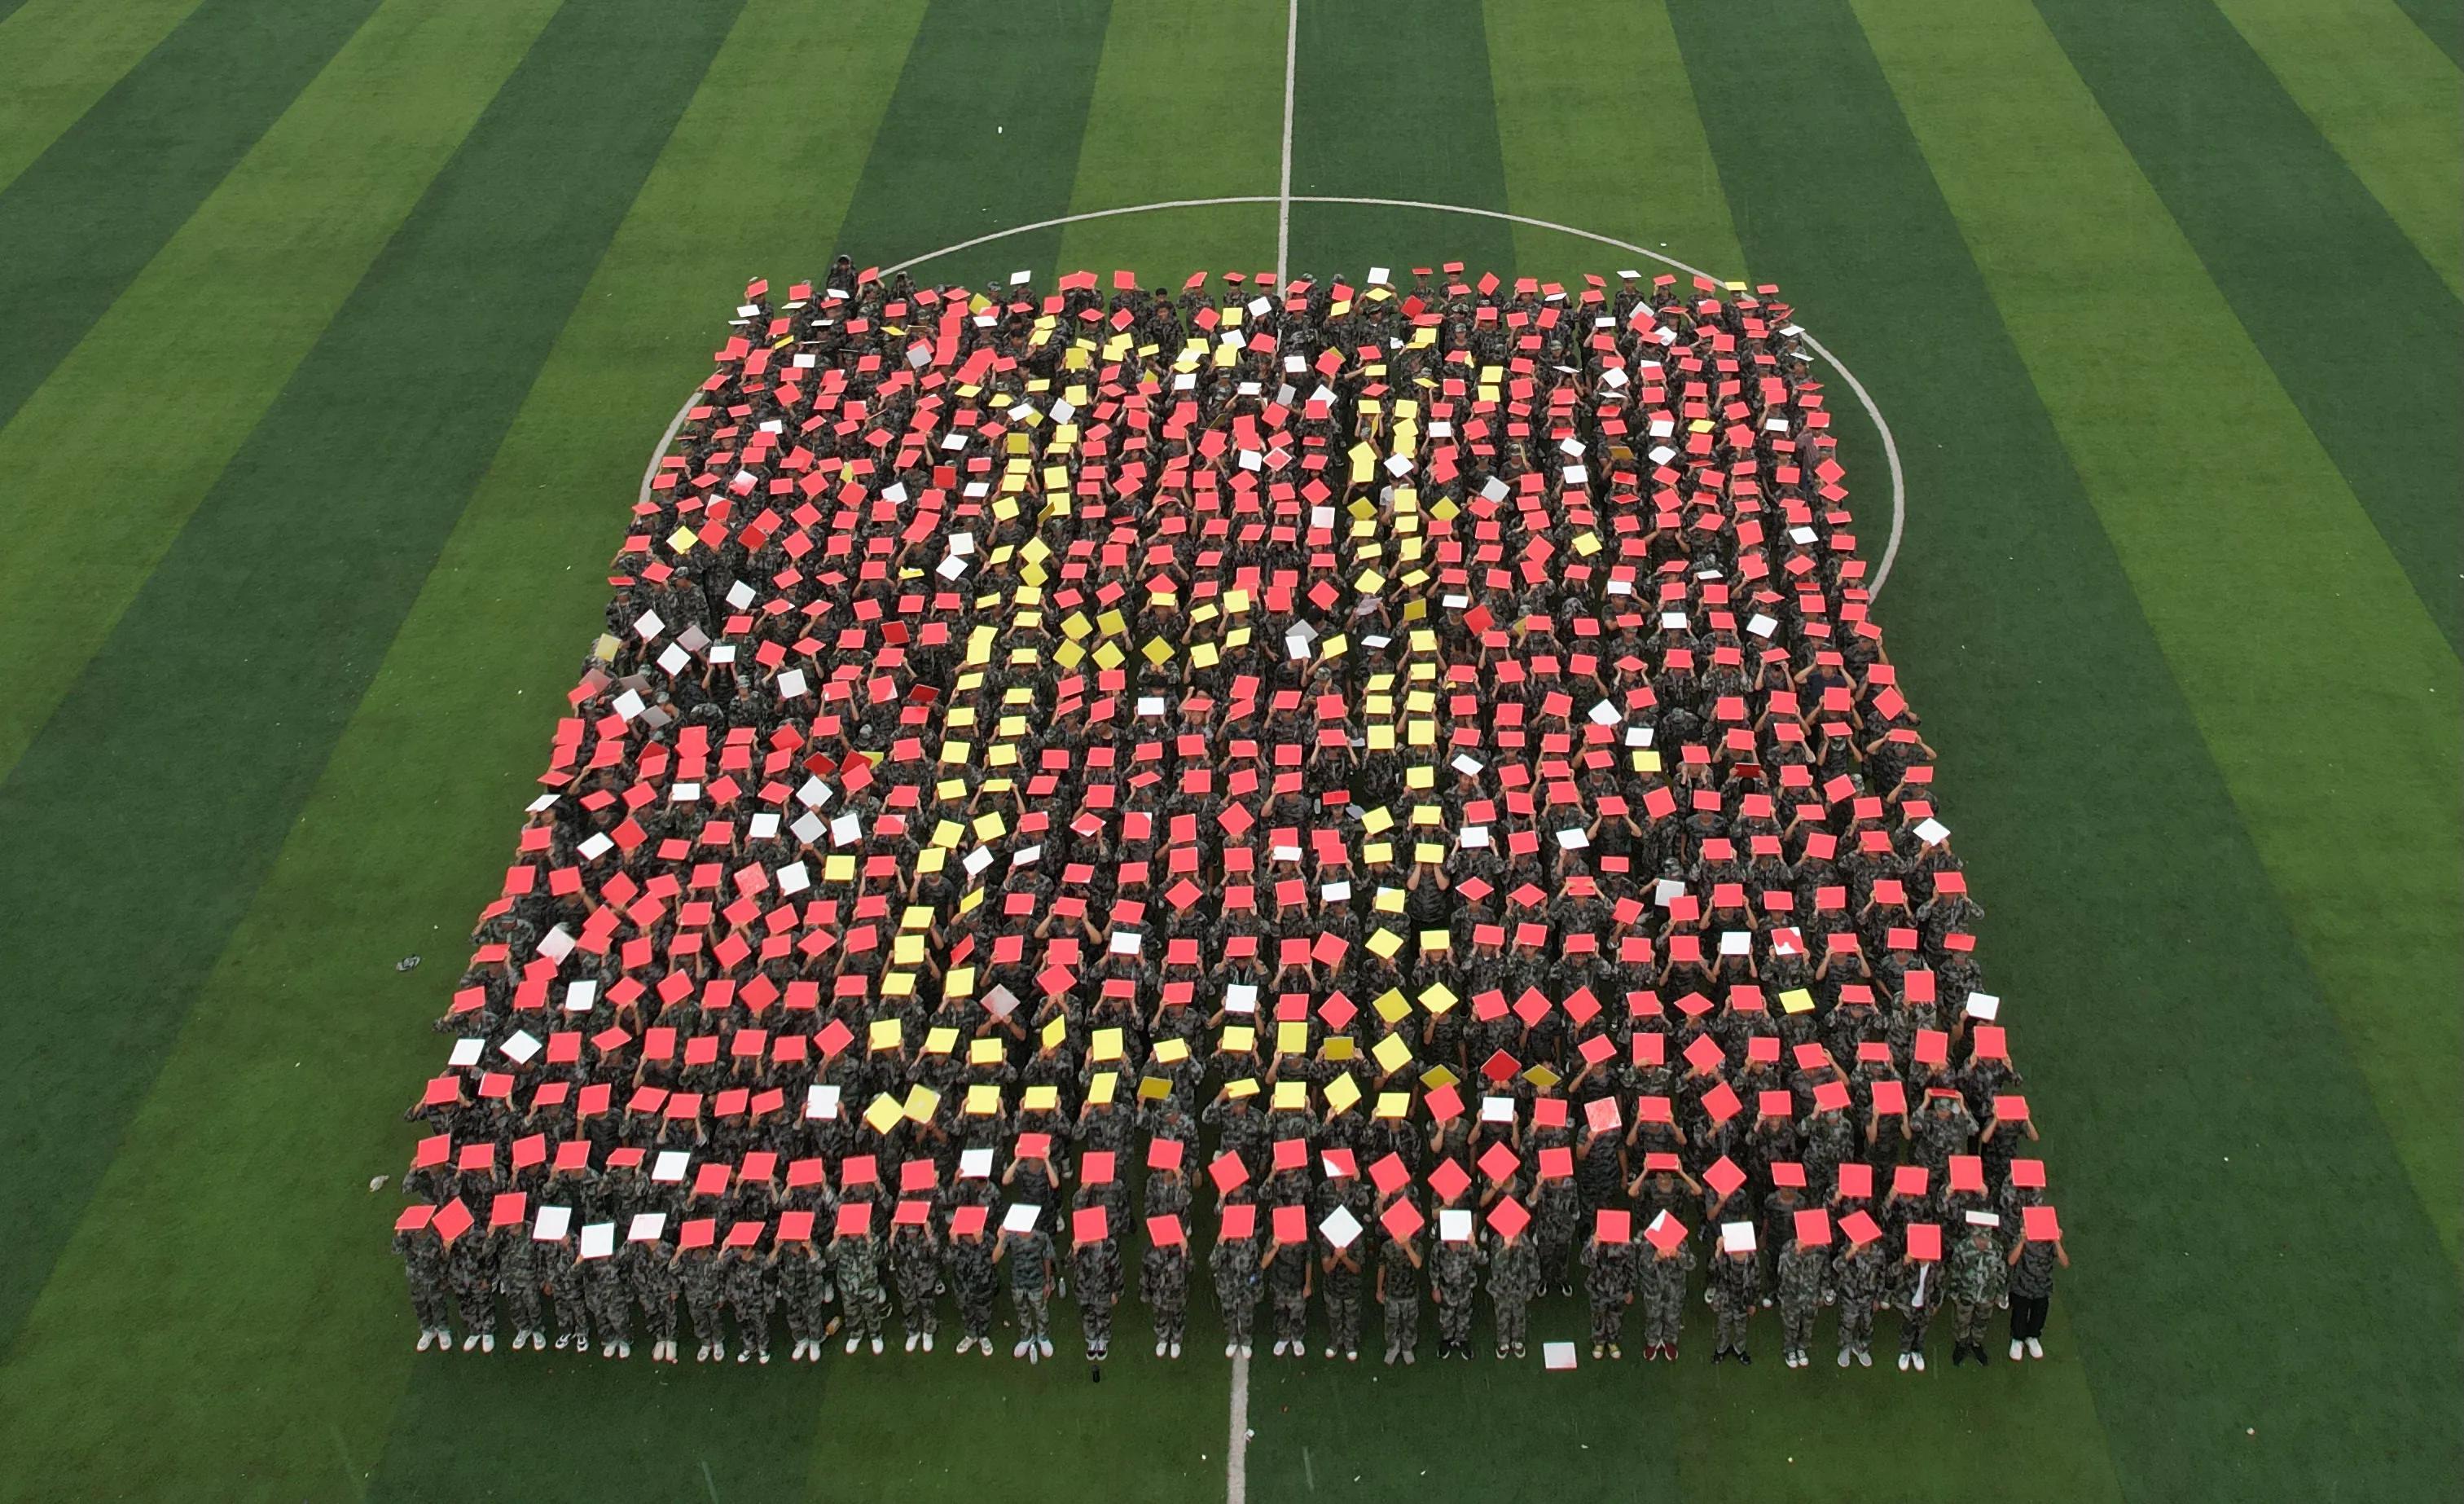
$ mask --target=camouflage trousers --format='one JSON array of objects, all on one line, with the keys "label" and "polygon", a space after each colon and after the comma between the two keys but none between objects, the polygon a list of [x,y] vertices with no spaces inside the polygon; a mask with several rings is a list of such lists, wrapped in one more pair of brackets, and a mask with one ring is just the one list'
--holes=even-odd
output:
[{"label": "camouflage trousers", "polygon": [[811,1295],[802,1298],[787,1298],[781,1300],[792,1336],[798,1343],[820,1340],[826,1331],[825,1305],[816,1289]]},{"label": "camouflage trousers", "polygon": [[[675,1339],[679,1321],[678,1301],[672,1294],[666,1298],[653,1302],[645,1302],[643,1306],[650,1338],[655,1341],[671,1341]],[[712,1332],[715,1340],[717,1330],[715,1317]]]},{"label": "camouflage trousers", "polygon": [[876,1283],[861,1288],[842,1287],[842,1294],[850,1335],[878,1339],[888,1319],[890,1301],[888,1295]]},{"label": "camouflage trousers", "polygon": [[525,1284],[502,1293],[511,1309],[512,1318],[516,1332],[542,1330],[542,1294],[536,1285]]},{"label": "camouflage trousers", "polygon": [[1472,1297],[1467,1293],[1457,1299],[1440,1299],[1438,1309],[1441,1340],[1448,1346],[1462,1346],[1469,1340],[1474,1312]]},{"label": "camouflage trousers", "polygon": [[568,1290],[561,1284],[553,1290],[553,1297],[556,1324],[560,1335],[577,1338],[586,1345],[589,1339],[589,1322],[586,1303],[580,1290]]},{"label": "camouflage trousers", "polygon": [[693,1328],[699,1343],[706,1344],[722,1340],[724,1336],[720,1309],[720,1296],[715,1288],[704,1291],[688,1287],[685,1296]]},{"label": "camouflage trousers", "polygon": [[1927,1329],[1934,1314],[1934,1308],[1917,1309],[1903,1307],[1903,1328],[1900,1351],[1904,1354],[1921,1354],[1924,1348]]},{"label": "camouflage trousers", "polygon": [[990,1285],[977,1290],[962,1283],[957,1286],[957,1302],[965,1337],[976,1339],[988,1338],[995,1318],[996,1289]]},{"label": "camouflage trousers", "polygon": [[1306,1294],[1300,1292],[1276,1291],[1273,1295],[1273,1318],[1274,1334],[1277,1341],[1305,1345],[1307,1338],[1307,1322],[1308,1303]]},{"label": "camouflage trousers", "polygon": [[1237,1300],[1221,1306],[1221,1314],[1225,1328],[1227,1342],[1245,1346],[1251,1344],[1257,1311],[1255,1298],[1247,1300]]},{"label": "camouflage trousers", "polygon": [[1570,1231],[1565,1237],[1543,1236],[1537,1246],[1542,1289],[1561,1288],[1569,1282],[1569,1272],[1574,1246]]},{"label": "camouflage trousers", "polygon": [[451,1307],[443,1292],[434,1286],[414,1281],[409,1286],[416,1319],[424,1332],[449,1327],[451,1320]]},{"label": "camouflage trousers", "polygon": [[1047,1339],[1049,1335],[1049,1292],[1047,1288],[1027,1289],[1012,1286],[1015,1319],[1023,1339]]},{"label": "camouflage trousers", "polygon": [[1624,1296],[1595,1294],[1590,1299],[1592,1341],[1596,1344],[1619,1343],[1626,1307]]},{"label": "camouflage trousers", "polygon": [[1398,1356],[1416,1352],[1419,1321],[1419,1302],[1417,1297],[1386,1298],[1381,1304],[1387,1347]]},{"label": "camouflage trousers", "polygon": [[1731,1304],[1723,1302],[1714,1304],[1717,1319],[1718,1343],[1722,1350],[1744,1350],[1750,1318],[1755,1307],[1749,1302]]},{"label": "camouflage trousers", "polygon": [[1808,1302],[1801,1306],[1784,1300],[1781,1304],[1785,1352],[1801,1355],[1808,1351],[1813,1340],[1816,1317],[1819,1308],[1816,1303]]},{"label": "camouflage trousers", "polygon": [[1682,1287],[1672,1292],[1661,1293],[1650,1291],[1641,1292],[1639,1301],[1642,1312],[1643,1341],[1650,1346],[1675,1346],[1680,1339],[1684,1307],[1684,1293]]},{"label": "camouflage trousers", "polygon": [[758,1357],[766,1355],[769,1351],[771,1328],[770,1311],[766,1305],[755,1310],[730,1303],[737,1321],[740,1343],[754,1351]]},{"label": "camouflage trousers", "polygon": [[594,1294],[585,1297],[592,1323],[602,1342],[629,1340],[630,1318],[627,1301],[620,1294]]},{"label": "camouflage trousers", "polygon": [[902,1283],[899,1290],[900,1315],[908,1336],[930,1335],[937,1332],[937,1301],[931,1284],[913,1287]]},{"label": "camouflage trousers", "polygon": [[1329,1345],[1340,1354],[1357,1350],[1362,1321],[1362,1302],[1357,1291],[1343,1293],[1330,1287],[1326,1294],[1326,1305],[1329,1320]]},{"label": "camouflage trousers", "polygon": [[1996,1306],[1990,1302],[1963,1302],[1954,1303],[1955,1338],[1958,1343],[1981,1348],[1987,1343]]},{"label": "camouflage trousers", "polygon": [[454,1297],[465,1331],[472,1333],[493,1333],[496,1323],[495,1297],[493,1290],[481,1292],[456,1292]]},{"label": "camouflage trousers", "polygon": [[1491,1297],[1498,1345],[1508,1346],[1524,1343],[1528,1336],[1529,1295],[1503,1295],[1492,1291]]},{"label": "camouflage trousers", "polygon": [[1113,1307],[1110,1298],[1087,1297],[1079,1301],[1084,1340],[1089,1350],[1108,1348],[1111,1334]]},{"label": "camouflage trousers", "polygon": [[1177,1298],[1155,1304],[1150,1307],[1153,1323],[1157,1340],[1164,1342],[1179,1342],[1186,1337],[1187,1308],[1185,1298]]},{"label": "camouflage trousers", "polygon": [[1843,1301],[1839,1307],[1839,1341],[1841,1349],[1852,1354],[1863,1355],[1869,1351],[1875,1310],[1869,1301]]}]

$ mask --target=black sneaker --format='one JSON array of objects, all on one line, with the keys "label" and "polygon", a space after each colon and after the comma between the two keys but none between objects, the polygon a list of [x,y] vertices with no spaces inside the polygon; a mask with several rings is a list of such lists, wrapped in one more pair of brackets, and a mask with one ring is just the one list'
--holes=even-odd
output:
[{"label": "black sneaker", "polygon": [[1735,1356],[1741,1365],[1750,1365],[1752,1360],[1749,1352],[1741,1348],[1736,1351]]},{"label": "black sneaker", "polygon": [[1962,1365],[1966,1360],[1967,1349],[1964,1344],[1954,1344],[1952,1362],[1954,1366]]}]

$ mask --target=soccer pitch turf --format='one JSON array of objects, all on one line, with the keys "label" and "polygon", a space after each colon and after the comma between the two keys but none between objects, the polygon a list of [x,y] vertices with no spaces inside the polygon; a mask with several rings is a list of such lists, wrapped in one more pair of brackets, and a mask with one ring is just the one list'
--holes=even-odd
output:
[{"label": "soccer pitch turf", "polygon": [[[1255,1364],[1248,1390],[1247,1495],[2184,1498],[2444,1496],[2458,1473],[2459,631],[2458,6],[2452,0],[1636,0],[984,5],[976,0],[0,0],[0,630],[15,673],[0,713],[1,966],[0,1493],[11,1498],[1221,1497],[1231,1395],[1221,1360],[1150,1360],[1133,1314],[1105,1375],[946,1355],[675,1371],[530,1355],[420,1357],[385,1230],[409,1135],[394,1118],[436,1057],[435,1017],[603,601],[608,542],[677,397],[707,371],[713,312],[752,276],[817,276],[835,251],[885,265],[1020,225],[1166,199],[1260,200],[1078,221],[930,260],[915,275],[996,285],[1016,268],[1134,267],[1149,285],[1226,265],[1339,273],[1447,259],[1549,278],[1631,264],[1619,252],[1529,224],[1316,198],[1412,199],[1501,210],[1622,239],[1782,293],[1874,394],[1906,466],[1907,527],[1878,617],[1925,725],[1980,897],[1993,989],[2011,1000],[2071,1249],[2042,1364],[1900,1373],[1682,1367]],[[1871,550],[1886,496],[1878,436],[1839,396],[1841,443]],[[1534,1338],[1580,1338],[1577,1303],[1550,1301]]]}]

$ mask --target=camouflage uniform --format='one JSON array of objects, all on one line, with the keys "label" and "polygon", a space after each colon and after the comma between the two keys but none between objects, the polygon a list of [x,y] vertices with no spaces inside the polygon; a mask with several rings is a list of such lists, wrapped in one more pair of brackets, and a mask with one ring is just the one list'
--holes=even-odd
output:
[{"label": "camouflage uniform", "polygon": [[739,1338],[739,1361],[748,1349],[759,1361],[768,1361],[772,1309],[780,1294],[764,1258],[741,1249],[723,1258],[721,1266],[726,1302],[735,1316]]},{"label": "camouflage uniform", "polygon": [[1052,1247],[1049,1235],[1039,1228],[1026,1233],[1007,1235],[1013,1240],[1005,1257],[1009,1267],[1010,1289],[1022,1339],[1039,1343],[1049,1340],[1049,1281],[1045,1265]]},{"label": "camouflage uniform", "polygon": [[1420,1306],[1420,1272],[1410,1259],[1410,1244],[1398,1239],[1386,1239],[1379,1250],[1383,1278],[1381,1307],[1389,1359],[1408,1361],[1416,1352]]},{"label": "camouflage uniform", "polygon": [[1226,1330],[1227,1342],[1243,1347],[1250,1346],[1263,1281],[1258,1263],[1258,1250],[1253,1239],[1219,1239],[1209,1251],[1209,1269]]},{"label": "camouflage uniform", "polygon": [[495,1325],[495,1251],[484,1234],[467,1233],[448,1248],[445,1262],[447,1280],[455,1300],[467,1336],[492,1335]]},{"label": "camouflage uniform", "polygon": [[498,1235],[502,1246],[497,1254],[495,1279],[497,1293],[510,1306],[517,1339],[526,1334],[543,1332],[542,1283],[539,1254],[525,1227],[517,1226],[503,1229]]},{"label": "camouflage uniform", "polygon": [[1467,1347],[1473,1317],[1473,1300],[1477,1289],[1479,1269],[1486,1262],[1486,1255],[1476,1241],[1462,1243],[1439,1242],[1431,1255],[1431,1283],[1438,1301],[1441,1344],[1450,1350]]},{"label": "camouflage uniform", "polygon": [[1272,1306],[1275,1338],[1278,1344],[1290,1344],[1297,1350],[1306,1346],[1310,1246],[1306,1243],[1279,1247],[1265,1272]]},{"label": "camouflage uniform", "polygon": [[1541,1268],[1537,1247],[1529,1237],[1502,1240],[1491,1253],[1487,1285],[1496,1324],[1498,1346],[1521,1354],[1528,1335],[1528,1311],[1529,1300],[1540,1291]]},{"label": "camouflage uniform", "polygon": [[835,1238],[832,1245],[835,1283],[840,1294],[851,1340],[863,1339],[879,1340],[888,1315],[889,1299],[880,1283],[880,1248],[873,1238],[867,1234]]},{"label": "camouflage uniform", "polygon": [[826,1268],[814,1245],[803,1241],[781,1251],[775,1271],[780,1303],[783,1306],[793,1338],[798,1344],[818,1343],[826,1334],[825,1292],[828,1283]]},{"label": "camouflage uniform", "polygon": [[1722,1252],[1712,1259],[1705,1298],[1718,1314],[1718,1353],[1736,1352],[1743,1355],[1749,1319],[1763,1292],[1759,1265],[1752,1254],[1738,1255]]},{"label": "camouflage uniform", "polygon": [[424,1334],[450,1330],[451,1316],[446,1294],[444,1248],[435,1235],[425,1230],[396,1233],[394,1240],[395,1250],[404,1260],[406,1276],[416,1318]]},{"label": "camouflage uniform", "polygon": [[572,1243],[561,1242],[540,1249],[546,1293],[552,1297],[558,1333],[557,1345],[561,1350],[571,1344],[586,1349],[590,1340],[589,1312],[584,1297],[585,1278]]},{"label": "camouflage uniform", "polygon": [[941,1261],[934,1240],[911,1226],[900,1229],[890,1241],[889,1257],[903,1323],[910,1341],[937,1333],[936,1293],[941,1281]]},{"label": "camouflage uniform", "polygon": [[1902,1355],[1922,1355],[1928,1324],[1943,1301],[1943,1272],[1935,1263],[1904,1260],[1895,1267],[1892,1277],[1891,1300],[1903,1315]]},{"label": "camouflage uniform", "polygon": [[1792,1241],[1776,1258],[1777,1297],[1783,1325],[1785,1354],[1793,1360],[1801,1362],[1807,1359],[1821,1300],[1829,1258],[1822,1247]]},{"label": "camouflage uniform", "polygon": [[722,1344],[724,1336],[721,1316],[723,1281],[715,1251],[706,1247],[686,1250],[676,1265],[675,1277],[680,1286],[699,1345],[713,1347]]},{"label": "camouflage uniform", "polygon": [[1186,1334],[1187,1297],[1189,1261],[1185,1245],[1151,1246],[1141,1258],[1139,1299],[1149,1308],[1158,1342],[1172,1344],[1181,1343]]},{"label": "camouflage uniform", "polygon": [[1949,1250],[1946,1277],[1947,1297],[1953,1302],[1955,1313],[1955,1344],[1973,1350],[1981,1362],[1986,1360],[1985,1343],[1993,1311],[2008,1305],[2009,1267],[1994,1236],[1989,1228],[1975,1228],[1970,1236]]},{"label": "camouflage uniform", "polygon": [[1573,1262],[1582,1222],[1582,1201],[1573,1179],[1543,1179],[1538,1185],[1531,1234],[1535,1237],[1538,1268],[1534,1294],[1554,1286],[1571,1294]]},{"label": "camouflage uniform", "polygon": [[1121,1292],[1124,1277],[1118,1244],[1109,1237],[1079,1245],[1073,1251],[1072,1262],[1084,1338],[1089,1358],[1101,1359],[1109,1349],[1114,1305]]},{"label": "camouflage uniform", "polygon": [[612,1256],[582,1261],[580,1266],[583,1291],[592,1324],[604,1345],[629,1341],[630,1318],[626,1282],[616,1259]]},{"label": "camouflage uniform", "polygon": [[993,1245],[987,1237],[954,1238],[947,1249],[948,1281],[957,1294],[965,1338],[971,1341],[988,1343],[1000,1281],[993,1260]]},{"label": "camouflage uniform", "polygon": [[1592,1341],[1595,1349],[1619,1345],[1626,1307],[1633,1295],[1636,1279],[1636,1251],[1632,1243],[1604,1243],[1595,1239],[1586,1243],[1581,1258],[1588,1270],[1585,1283],[1590,1304]]},{"label": "camouflage uniform", "polygon": [[1642,1310],[1644,1343],[1651,1348],[1674,1350],[1680,1341],[1689,1272],[1696,1267],[1696,1255],[1690,1243],[1678,1243],[1672,1254],[1662,1255],[1654,1250],[1651,1256],[1640,1261],[1635,1272],[1635,1282]]},{"label": "camouflage uniform", "polygon": [[663,1245],[651,1242],[627,1242],[618,1255],[629,1289],[645,1315],[650,1338],[655,1342],[673,1341],[677,1328],[678,1276],[671,1262],[670,1250]]},{"label": "camouflage uniform", "polygon": [[1356,1353],[1362,1317],[1362,1267],[1365,1250],[1359,1241],[1354,1241],[1347,1250],[1331,1250],[1321,1268],[1325,1301],[1329,1319],[1328,1350],[1349,1356]]},{"label": "camouflage uniform", "polygon": [[1868,1356],[1875,1308],[1882,1295],[1887,1271],[1880,1240],[1860,1248],[1847,1247],[1834,1257],[1829,1274],[1831,1294],[1838,1308],[1840,1346],[1843,1352],[1856,1357]]}]

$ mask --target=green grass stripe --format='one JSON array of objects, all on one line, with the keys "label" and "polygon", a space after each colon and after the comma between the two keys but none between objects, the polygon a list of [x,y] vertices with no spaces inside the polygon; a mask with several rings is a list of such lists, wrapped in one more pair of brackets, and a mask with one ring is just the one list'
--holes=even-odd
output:
[{"label": "green grass stripe", "polygon": [[2460,66],[2464,66],[2464,4],[2457,0],[2397,0],[2398,4],[2428,37]]},{"label": "green grass stripe", "polygon": [[[1506,210],[1507,197],[1484,16],[1478,0],[1433,0],[1398,15],[1341,0],[1301,0],[1292,182],[1294,193],[1394,198]],[[1503,221],[1375,207],[1295,205],[1290,217],[1290,273],[1359,278],[1374,265],[1386,265],[1407,286],[1410,267],[1461,259],[1474,275],[1486,269],[1507,276],[1514,270],[1512,227]],[[1279,100],[1265,106],[1280,116]]]},{"label": "green grass stripe", "polygon": [[[18,646],[14,691],[0,707],[0,775],[12,766],[330,319],[544,25],[556,0],[388,0],[232,171],[0,432],[0,639]],[[143,443],[91,443],[98,411],[146,413]],[[367,108],[381,90],[387,107]]]},{"label": "green grass stripe", "polygon": [[[1196,8],[1176,0],[1115,0],[1083,136],[1069,211],[1081,212],[1139,203],[1278,192],[1286,8],[1279,0],[1230,0]],[[1065,230],[1058,264],[1067,269],[1091,268],[1106,278],[1114,268],[1135,271],[1147,286],[1173,286],[1195,270],[1249,272],[1273,265],[1276,210],[1270,204],[1177,210],[1083,222]]]},{"label": "green grass stripe", "polygon": [[[2392,551],[2452,649],[2464,649],[2464,530],[2458,529],[2454,485],[2464,471],[2464,305],[2209,0],[2042,0],[2042,17],[2123,143]],[[2425,131],[2420,148],[2432,164],[2441,140],[2453,159],[2456,81],[2451,71],[2442,91],[2449,124]],[[2344,294],[2353,294],[2362,316],[2348,326]],[[2447,209],[2456,212],[2455,178],[2445,179]]]},{"label": "green grass stripe", "polygon": [[373,10],[376,0],[207,0],[0,192],[0,421],[14,411]]},{"label": "green grass stripe", "polygon": [[[834,246],[861,266],[892,264],[996,231],[1066,214],[1111,7],[1107,0],[1058,0],[992,9],[963,0],[932,0],[918,28]],[[1004,287],[1011,272],[1029,269],[1045,283],[1059,254],[1059,228],[1008,237],[917,267],[918,281],[963,281],[978,287]]]},{"label": "green grass stripe", "polygon": [[[2453,1003],[2464,987],[2458,831],[2446,813],[2458,807],[2457,665],[2293,406],[2039,22],[2013,0],[1979,1],[1952,21],[1862,10],[1877,51],[2138,591],[2409,1168],[2452,1253],[2456,1250],[2459,1115],[2451,1067],[2464,1042]],[[2051,166],[2042,181],[2010,167],[2018,154]]]},{"label": "green grass stripe", "polygon": [[2220,11],[2265,63],[2320,131],[2453,292],[2464,292],[2464,212],[2459,212],[2456,185],[2464,180],[2464,112],[2459,112],[2456,71],[2388,0],[2217,0]]},{"label": "green grass stripe", "polygon": [[0,7],[0,188],[4,188],[194,9],[200,0],[129,0],[102,9],[86,0],[10,0]]},{"label": "green grass stripe", "polygon": [[[1663,0],[1578,0],[1548,7],[1486,0],[1492,82],[1512,210],[1658,249],[1724,278],[1745,277],[1747,270]],[[1595,244],[1569,248],[1554,232],[1516,228],[1517,265],[1527,273],[1569,281],[1585,270],[1605,275],[1634,265],[1633,258]]]},{"label": "green grass stripe", "polygon": [[[2453,1382],[2438,1355],[2383,1318],[2392,1298],[2437,1330],[2453,1316],[2434,1243],[2345,1041],[2339,1038],[2198,723],[2023,362],[1972,255],[1859,30],[1843,6],[1685,2],[1671,8],[1749,258],[1864,376],[1900,437],[1910,489],[1909,531],[1880,616],[1943,767],[1942,802],[1985,908],[1985,964],[2010,1008],[2076,1261],[2056,1297],[2056,1362],[1931,1389],[1889,1419],[1895,1487],[1914,1496],[2070,1496],[2060,1472],[2039,1483],[2032,1468],[2092,1469],[2107,1442],[2119,1482],[2133,1498],[2315,1497],[2419,1488],[2435,1471]],[[1706,1445],[1693,1473],[1771,1485],[1783,1496],[1835,1496],[1837,1485],[1739,1471],[1751,1449]],[[2013,160],[2046,164],[2024,187],[2052,211],[2072,212],[2078,165],[2034,142]],[[1868,450],[1849,450],[1867,517],[1881,498]],[[2072,280],[2089,297],[2127,276],[2101,266]],[[2260,581],[2218,619],[2237,625],[2268,592]],[[2076,1356],[2094,1406],[2085,1411],[2062,1368]],[[2351,1404],[2355,1394],[2408,1396],[2393,1411]],[[1767,1439],[1789,1446],[1789,1412],[1761,1422]],[[2003,1462],[2013,1444],[2028,1447],[2032,1464]]]},{"label": "green grass stripe", "polygon": [[[20,1085],[0,1102],[0,1137],[24,1150],[0,1166],[0,1218],[12,1228],[12,1257],[0,1275],[0,1331],[15,1331],[257,887],[589,275],[734,14],[733,6],[703,6],[685,19],[653,0],[563,8],[319,342],[0,791],[17,859],[0,878],[0,967],[48,1006],[0,1015],[0,1054],[16,1063]],[[313,1139],[287,1142],[299,1170],[331,1178]],[[419,814],[406,810],[393,848],[418,840]],[[45,1407],[78,1403],[74,1388],[29,1397]],[[307,1029],[291,1036],[295,1061],[319,1046]],[[381,905],[391,888],[379,883],[348,900]],[[34,1331],[18,1355],[39,1357],[47,1338]]]}]

